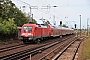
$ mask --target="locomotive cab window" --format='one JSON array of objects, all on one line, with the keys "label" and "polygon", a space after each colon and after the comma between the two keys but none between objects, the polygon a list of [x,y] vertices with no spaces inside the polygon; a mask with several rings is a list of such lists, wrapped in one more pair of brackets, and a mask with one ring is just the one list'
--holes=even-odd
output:
[{"label": "locomotive cab window", "polygon": [[24,31],[32,31],[32,26],[24,26]]}]

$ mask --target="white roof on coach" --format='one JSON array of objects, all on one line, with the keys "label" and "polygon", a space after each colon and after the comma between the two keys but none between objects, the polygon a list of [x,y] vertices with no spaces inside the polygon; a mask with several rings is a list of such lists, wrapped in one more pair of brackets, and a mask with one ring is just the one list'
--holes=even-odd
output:
[{"label": "white roof on coach", "polygon": [[72,30],[74,29],[68,28],[57,26],[52,26],[57,29],[68,30]]}]

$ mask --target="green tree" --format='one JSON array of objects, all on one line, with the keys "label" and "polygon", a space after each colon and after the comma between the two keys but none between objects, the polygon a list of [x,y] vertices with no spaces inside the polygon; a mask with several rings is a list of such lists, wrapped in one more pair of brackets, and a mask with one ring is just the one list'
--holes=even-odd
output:
[{"label": "green tree", "polygon": [[28,22],[29,21],[29,17],[25,17],[27,16],[19,10],[15,5],[14,2],[13,4],[11,0],[1,0],[3,1],[0,0],[0,16],[3,20],[5,20],[3,19],[8,20],[8,18],[14,18],[15,24],[18,26],[22,26],[23,24]]},{"label": "green tree", "polygon": [[17,8],[15,9],[16,13],[14,15],[15,20],[14,18],[15,22],[15,24],[18,26],[22,26],[23,24],[28,23],[29,19],[28,15],[26,18],[26,15],[21,12],[23,11],[21,11]]},{"label": "green tree", "polygon": [[46,21],[45,24],[50,24],[50,22],[48,21]]},{"label": "green tree", "polygon": [[67,24],[63,24],[62,27],[64,27],[68,28],[69,27],[65,25]]},{"label": "green tree", "polygon": [[34,19],[31,20],[35,23],[36,23],[38,22]]},{"label": "green tree", "polygon": [[[28,22],[30,23],[31,22],[30,17],[30,11],[27,15],[24,11],[24,13],[27,17],[29,20]],[[32,21],[32,23],[37,23],[37,21],[31,17]]]}]

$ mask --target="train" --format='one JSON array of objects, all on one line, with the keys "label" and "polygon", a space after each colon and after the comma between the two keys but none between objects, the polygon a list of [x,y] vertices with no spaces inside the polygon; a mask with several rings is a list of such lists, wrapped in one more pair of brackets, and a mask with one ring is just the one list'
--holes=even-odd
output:
[{"label": "train", "polygon": [[23,40],[23,43],[32,42],[38,42],[38,40],[42,40],[46,38],[53,37],[55,37],[65,35],[74,34],[74,30],[72,29],[67,28],[58,26],[55,26],[43,24],[33,24],[27,23],[29,24],[24,24],[21,28],[20,37],[22,38],[20,38],[22,42]]}]

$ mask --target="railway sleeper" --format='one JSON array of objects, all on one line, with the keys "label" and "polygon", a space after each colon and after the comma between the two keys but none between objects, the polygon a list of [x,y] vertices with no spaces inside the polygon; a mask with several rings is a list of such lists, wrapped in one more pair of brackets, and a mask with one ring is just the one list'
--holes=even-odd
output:
[{"label": "railway sleeper", "polygon": [[56,54],[61,50],[57,49],[53,52]]},{"label": "railway sleeper", "polygon": [[52,58],[54,58],[52,57],[56,54],[52,53],[48,56],[44,58],[47,60],[50,60]]}]

